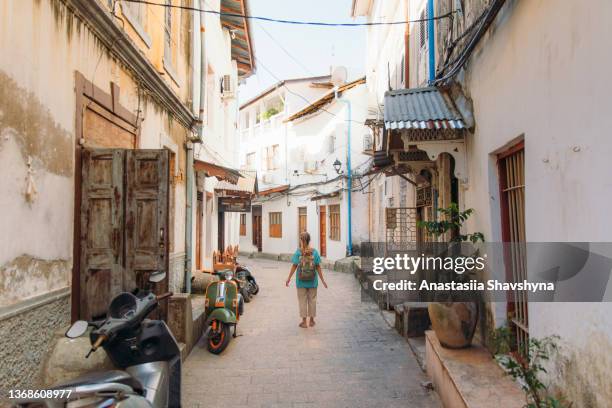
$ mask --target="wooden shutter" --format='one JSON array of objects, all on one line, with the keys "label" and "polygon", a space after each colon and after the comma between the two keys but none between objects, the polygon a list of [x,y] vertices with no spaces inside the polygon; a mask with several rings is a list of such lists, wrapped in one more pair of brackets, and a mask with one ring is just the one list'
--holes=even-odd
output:
[{"label": "wooden shutter", "polygon": [[[169,157],[167,150],[127,150],[126,162],[126,273],[123,278],[125,289],[130,290],[137,287],[143,287],[151,272],[168,272],[168,201]],[[167,277],[165,283],[156,285],[158,292],[167,291]]]},{"label": "wooden shutter", "polygon": [[109,300],[123,290],[122,278],[123,274],[123,207],[124,191],[123,182],[124,166],[123,149],[104,149],[90,150],[84,149],[82,153],[82,167],[80,246],[80,318],[89,320],[105,315]]}]

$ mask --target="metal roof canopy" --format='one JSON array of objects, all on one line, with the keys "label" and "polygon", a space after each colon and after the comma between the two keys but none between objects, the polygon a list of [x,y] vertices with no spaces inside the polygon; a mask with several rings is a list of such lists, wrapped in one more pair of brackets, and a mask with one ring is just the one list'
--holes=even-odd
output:
[{"label": "metal roof canopy", "polygon": [[384,114],[384,121],[385,129],[404,131],[411,134],[409,139],[417,141],[463,139],[466,127],[464,120],[447,92],[440,88],[434,87],[414,88],[389,91],[385,93]]},{"label": "metal roof canopy", "polygon": [[237,195],[241,196],[245,195],[250,196],[258,193],[257,175],[255,171],[242,170],[238,172],[243,176],[235,183],[231,183],[227,181],[221,181],[215,186],[215,190],[218,191],[223,192],[229,195]]},{"label": "metal roof canopy", "polygon": [[224,180],[230,183],[234,184],[238,183],[239,179],[243,177],[238,170],[233,169],[208,162],[195,159],[194,162],[194,167],[195,171],[199,171],[204,173],[208,177],[216,177],[219,181]]}]

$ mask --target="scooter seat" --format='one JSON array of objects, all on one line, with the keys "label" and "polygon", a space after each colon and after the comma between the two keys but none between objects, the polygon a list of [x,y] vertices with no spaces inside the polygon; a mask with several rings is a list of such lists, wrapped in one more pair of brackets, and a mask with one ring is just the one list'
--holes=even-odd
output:
[{"label": "scooter seat", "polygon": [[142,394],[144,389],[141,383],[135,378],[125,371],[119,370],[108,370],[110,371],[96,372],[85,374],[58,385],[53,388],[62,389],[84,385],[89,384],[118,383],[126,385],[132,388],[136,392]]}]

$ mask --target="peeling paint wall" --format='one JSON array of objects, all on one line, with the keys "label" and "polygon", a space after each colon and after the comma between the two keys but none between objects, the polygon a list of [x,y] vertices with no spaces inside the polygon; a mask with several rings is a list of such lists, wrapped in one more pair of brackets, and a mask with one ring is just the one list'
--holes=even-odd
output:
[{"label": "peeling paint wall", "polygon": [[[612,84],[605,79],[612,70],[612,55],[606,51],[612,31],[606,17],[612,15],[612,3],[605,0],[590,1],[588,7],[579,2],[540,0],[536,1],[507,1],[491,32],[482,39],[469,62],[467,72],[460,78],[473,102],[476,125],[475,133],[468,138],[469,180],[464,193],[465,207],[475,209],[474,216],[468,222],[467,231],[483,231],[488,241],[501,241],[499,191],[495,154],[524,135],[526,191],[526,232],[528,242],[611,242],[612,224],[608,211],[612,188],[610,181],[612,149],[607,121],[612,100]],[[609,374],[612,369],[612,319],[609,303],[530,303],[529,308],[529,332],[532,337],[561,336],[560,351],[546,379],[578,407],[607,407],[612,399]]]},{"label": "peeling paint wall", "polygon": [[[39,383],[39,367],[53,333],[67,325],[70,319],[70,291],[73,257],[75,167],[74,161],[76,141],[82,135],[75,135],[78,112],[75,85],[77,71],[108,95],[112,81],[120,87],[119,103],[142,121],[138,148],[164,148],[173,146],[176,156],[176,174],[185,174],[184,142],[190,134],[151,96],[146,94],[135,80],[132,70],[116,60],[87,26],[74,16],[61,0],[42,0],[24,1],[0,1],[0,136],[0,257],[0,390],[35,388]],[[190,102],[189,49],[181,47],[177,55],[176,81],[164,77],[186,105]],[[184,251],[184,181],[176,184],[174,226],[176,239],[174,259],[180,264]],[[189,26],[183,22],[176,27],[180,40],[177,46],[184,45]],[[152,37],[163,39],[163,26],[153,24]],[[180,287],[183,281],[169,282],[172,288]],[[181,18],[188,18],[188,13],[180,13]],[[152,50],[150,56],[157,55],[158,50]]]}]

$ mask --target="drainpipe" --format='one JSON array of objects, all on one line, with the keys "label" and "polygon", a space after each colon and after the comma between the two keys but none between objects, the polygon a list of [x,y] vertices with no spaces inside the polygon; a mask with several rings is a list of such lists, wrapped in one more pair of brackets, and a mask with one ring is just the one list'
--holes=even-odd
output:
[{"label": "drainpipe", "polygon": [[352,256],[353,252],[352,245],[352,205],[351,201],[352,185],[351,151],[351,134],[352,112],[351,102],[349,99],[339,96],[337,86],[334,91],[335,93],[335,99],[345,103],[347,107],[347,179],[348,186],[347,205],[348,209],[347,210],[348,219],[347,224],[347,252],[348,256]]},{"label": "drainpipe", "polygon": [[434,0],[428,0],[427,6],[428,28],[428,37],[429,59],[429,81],[431,82],[435,80],[435,32],[434,27],[435,21],[433,20],[434,16]]}]

